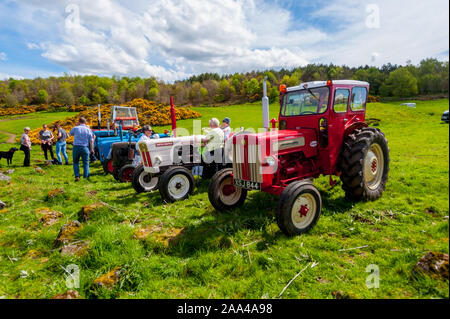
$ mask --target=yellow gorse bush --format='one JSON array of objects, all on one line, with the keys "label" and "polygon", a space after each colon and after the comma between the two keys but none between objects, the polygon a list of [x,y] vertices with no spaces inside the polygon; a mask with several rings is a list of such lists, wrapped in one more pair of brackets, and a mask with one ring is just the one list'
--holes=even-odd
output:
[{"label": "yellow gorse bush", "polygon": [[[158,126],[171,124],[170,106],[162,104],[158,104],[154,102],[143,99],[135,99],[121,106],[134,107],[137,109],[140,126],[147,125]],[[69,111],[80,112],[78,115],[62,120],[55,121],[49,125],[49,129],[54,131],[55,125],[59,124],[69,133],[71,129],[75,126],[80,116],[86,117],[88,125],[96,128],[98,121],[98,107],[92,107],[73,105],[69,107]],[[191,109],[190,105],[185,107],[176,107],[176,120],[187,119],[192,119],[201,117],[201,114]],[[101,106],[101,124],[102,128],[107,128],[107,121],[110,117],[112,104],[110,104]],[[38,136],[41,128],[30,131],[29,136],[33,144],[38,144],[39,142]],[[73,137],[69,136],[66,141],[69,143],[73,143]]]}]

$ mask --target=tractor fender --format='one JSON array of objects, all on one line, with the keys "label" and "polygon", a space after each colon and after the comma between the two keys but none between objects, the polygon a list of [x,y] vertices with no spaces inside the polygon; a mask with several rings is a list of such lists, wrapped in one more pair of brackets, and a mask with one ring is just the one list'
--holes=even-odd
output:
[{"label": "tractor fender", "polygon": [[344,133],[344,137],[345,137],[353,133],[354,130],[363,128],[364,127],[368,127],[368,124],[364,122],[355,122],[353,123],[347,127],[345,127]]}]

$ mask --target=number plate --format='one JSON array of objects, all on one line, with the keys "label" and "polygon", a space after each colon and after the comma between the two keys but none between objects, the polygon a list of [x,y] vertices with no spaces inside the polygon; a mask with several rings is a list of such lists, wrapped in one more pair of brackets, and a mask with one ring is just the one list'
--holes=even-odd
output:
[{"label": "number plate", "polygon": [[234,184],[236,187],[243,188],[249,190],[260,190],[261,188],[261,184],[257,182],[247,181],[242,180],[238,179],[234,179]]}]

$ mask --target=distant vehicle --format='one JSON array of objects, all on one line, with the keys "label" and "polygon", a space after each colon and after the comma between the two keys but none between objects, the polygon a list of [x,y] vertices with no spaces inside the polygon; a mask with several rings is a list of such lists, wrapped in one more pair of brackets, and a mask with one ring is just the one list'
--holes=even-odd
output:
[{"label": "distant vehicle", "polygon": [[441,121],[448,123],[449,123],[449,110],[447,110],[442,114]]}]

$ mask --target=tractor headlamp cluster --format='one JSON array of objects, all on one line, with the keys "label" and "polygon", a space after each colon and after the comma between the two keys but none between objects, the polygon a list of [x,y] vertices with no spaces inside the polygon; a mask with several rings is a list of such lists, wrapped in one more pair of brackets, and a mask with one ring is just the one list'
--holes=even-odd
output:
[{"label": "tractor headlamp cluster", "polygon": [[155,156],[154,163],[155,166],[157,166],[162,163],[162,160],[160,156]]},{"label": "tractor headlamp cluster", "polygon": [[264,161],[265,166],[271,166],[269,167],[275,166],[275,165],[277,161],[273,156],[268,156]]}]

